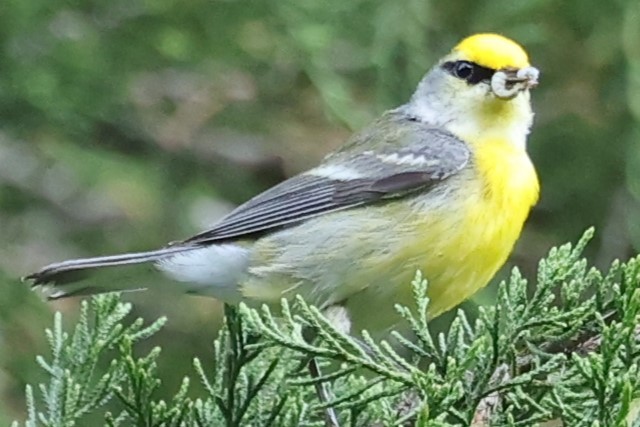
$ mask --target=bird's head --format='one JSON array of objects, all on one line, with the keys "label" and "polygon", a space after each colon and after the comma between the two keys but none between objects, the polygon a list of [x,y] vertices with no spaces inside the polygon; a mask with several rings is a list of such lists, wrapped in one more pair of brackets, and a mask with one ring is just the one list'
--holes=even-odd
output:
[{"label": "bird's head", "polygon": [[441,68],[458,80],[465,83],[469,86],[476,86],[480,88],[479,92],[484,92],[484,96],[492,96],[504,100],[509,100],[537,85],[539,73],[537,69],[531,66],[527,54],[521,46],[509,39],[496,34],[478,34],[469,37],[460,42],[450,54],[446,56],[440,64]]},{"label": "bird's head", "polygon": [[531,124],[532,116],[528,91],[538,84],[539,71],[530,65],[527,53],[518,43],[498,34],[485,33],[473,35],[464,39],[433,68],[429,71],[419,85],[410,102],[404,107],[419,119],[436,125],[449,127],[454,131],[459,128],[462,135],[477,133],[489,129],[493,126],[514,126],[524,129],[523,135]]}]

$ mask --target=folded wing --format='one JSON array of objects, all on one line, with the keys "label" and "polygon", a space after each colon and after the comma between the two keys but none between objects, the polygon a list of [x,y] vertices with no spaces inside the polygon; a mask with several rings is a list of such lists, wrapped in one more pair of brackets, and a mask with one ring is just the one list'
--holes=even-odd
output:
[{"label": "folded wing", "polygon": [[326,213],[401,197],[417,191],[428,191],[433,186],[460,171],[469,162],[469,151],[465,143],[451,134],[435,128],[424,128],[417,133],[415,129],[406,133],[413,139],[400,145],[392,144],[377,151],[351,150],[345,155],[338,154],[329,158],[319,167],[301,175],[295,176],[260,194],[237,208],[211,229],[185,240],[179,244],[207,245],[227,240],[253,236]]}]

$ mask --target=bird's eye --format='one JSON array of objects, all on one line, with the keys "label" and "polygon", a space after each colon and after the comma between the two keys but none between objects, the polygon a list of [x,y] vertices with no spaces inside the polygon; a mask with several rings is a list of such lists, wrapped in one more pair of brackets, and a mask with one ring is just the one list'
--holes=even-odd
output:
[{"label": "bird's eye", "polygon": [[464,80],[468,80],[472,76],[474,69],[473,65],[467,62],[463,61],[457,61],[454,66],[452,70],[456,77]]},{"label": "bird's eye", "polygon": [[455,77],[465,81],[470,84],[474,85],[484,81],[485,82],[489,82],[495,71],[493,69],[481,66],[473,62],[459,60],[461,61],[455,61],[445,62],[442,66],[445,70]]}]

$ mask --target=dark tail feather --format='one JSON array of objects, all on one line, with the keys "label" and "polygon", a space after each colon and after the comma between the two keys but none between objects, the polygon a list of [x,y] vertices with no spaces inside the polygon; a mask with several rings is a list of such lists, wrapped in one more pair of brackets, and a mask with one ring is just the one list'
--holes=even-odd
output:
[{"label": "dark tail feather", "polygon": [[[175,246],[152,251],[133,253],[81,259],[69,260],[52,264],[44,267],[40,270],[23,278],[23,281],[32,281],[32,286],[51,285],[55,286],[75,282],[83,278],[86,271],[100,268],[154,262],[168,256],[193,249],[193,247],[187,246]],[[64,292],[64,296],[69,296],[74,292]]]}]

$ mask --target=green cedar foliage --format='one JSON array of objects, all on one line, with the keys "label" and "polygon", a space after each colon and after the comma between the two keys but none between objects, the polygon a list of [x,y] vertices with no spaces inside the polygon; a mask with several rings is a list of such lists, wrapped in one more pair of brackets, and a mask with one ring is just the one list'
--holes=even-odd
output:
[{"label": "green cedar foliage", "polygon": [[[226,322],[213,346],[213,363],[207,366],[195,358],[194,371],[204,391],[196,394],[187,377],[173,398],[166,402],[156,396],[160,380],[155,369],[160,350],[155,348],[145,356],[134,356],[133,345],[161,329],[164,318],[144,327],[142,321],[124,322],[131,308],[115,294],[98,296],[83,304],[80,319],[70,334],[62,330],[60,313],[55,316],[53,329],[46,331],[52,355],[36,359],[50,380],[36,388],[27,386],[27,427],[83,425],[83,417],[90,412],[103,412],[106,426],[301,426],[324,425],[324,410],[331,406],[344,426],[418,425],[423,426],[531,426],[548,422],[566,426],[640,426],[635,400],[640,397],[638,318],[640,311],[640,256],[625,263],[615,262],[606,274],[588,266],[581,253],[594,232],[590,229],[575,246],[568,244],[554,249],[539,264],[536,287],[531,288],[516,268],[507,282],[501,284],[495,305],[482,307],[473,322],[460,310],[446,333],[432,333],[425,314],[429,301],[424,296],[428,285],[418,272],[413,283],[416,308],[396,307],[412,334],[390,333],[395,344],[375,340],[365,331],[358,340],[335,329],[318,309],[298,299],[291,305],[284,300],[277,318],[267,307],[257,310],[244,305],[226,308]],[[314,389],[319,381],[331,383],[331,400],[322,403]],[[321,377],[311,378],[305,365],[313,356],[322,369]],[[99,361],[112,358],[104,374],[96,374]],[[314,331],[315,341],[306,339],[308,329]]]}]

